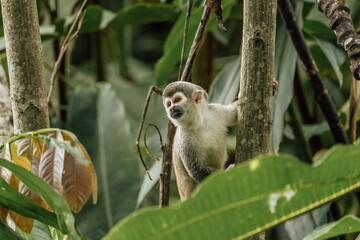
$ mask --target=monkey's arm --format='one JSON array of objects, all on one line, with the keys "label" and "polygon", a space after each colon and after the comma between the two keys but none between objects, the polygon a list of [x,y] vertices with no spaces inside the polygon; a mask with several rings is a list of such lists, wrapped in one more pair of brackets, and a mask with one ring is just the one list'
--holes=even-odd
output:
[{"label": "monkey's arm", "polygon": [[213,117],[215,118],[219,118],[218,120],[214,119],[215,120],[213,121],[218,123],[222,121],[226,126],[232,126],[236,124],[237,122],[238,116],[237,105],[237,101],[227,105],[215,104],[209,104],[209,107],[210,109],[213,113]]}]

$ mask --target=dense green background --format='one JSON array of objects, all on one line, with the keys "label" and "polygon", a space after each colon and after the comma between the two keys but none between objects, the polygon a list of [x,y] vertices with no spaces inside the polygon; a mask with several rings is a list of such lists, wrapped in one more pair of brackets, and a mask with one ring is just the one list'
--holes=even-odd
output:
[{"label": "dense green background", "polygon": [[[135,1],[127,0],[121,1],[94,1],[87,8],[80,34],[66,52],[61,84],[57,82],[51,105],[51,126],[73,131],[90,154],[98,176],[99,190],[98,204],[92,205],[90,200],[76,217],[76,226],[81,234],[88,239],[100,239],[117,223],[136,209],[158,204],[158,176],[161,165],[146,156],[146,164],[151,167],[152,182],[144,176],[144,171],[135,150],[135,140],[145,98],[151,84],[163,87],[168,83],[177,79],[186,9],[186,1]],[[315,161],[319,159],[317,154],[335,144],[328,127],[314,99],[312,89],[284,26],[280,14],[277,20],[275,70],[274,77],[280,82],[273,104],[273,127],[271,137],[271,148],[298,158],[290,161],[294,168],[305,167],[298,162],[306,159],[306,146],[299,145],[299,138],[294,136],[294,122],[300,123],[300,130],[308,142]],[[229,103],[236,98],[240,79],[242,22],[242,1],[223,0],[225,26],[229,29],[226,34],[217,28],[216,20],[213,16],[193,71],[193,81],[210,91],[210,100],[220,103]],[[345,52],[336,45],[336,37],[328,26],[328,21],[311,0],[303,1],[292,1],[296,15],[320,72],[323,77],[344,124],[348,128],[348,106],[351,78],[348,61]],[[54,43],[59,45],[75,17],[71,10],[75,1],[69,0],[55,1],[38,1],[46,75],[49,80],[54,60]],[[334,219],[328,205],[320,209],[272,229],[269,239],[299,239],[317,227]],[[156,96],[152,99],[146,122],[158,125],[164,138],[167,121],[160,96]],[[202,1],[195,1],[189,27],[186,51],[189,50],[202,10]],[[339,200],[341,215],[358,213],[358,206],[353,193]],[[161,158],[157,134],[150,128],[148,136],[148,144],[152,153]],[[355,28],[360,24],[360,1],[352,0],[349,4]],[[1,60],[6,71],[6,57],[3,33],[1,28],[0,33]],[[228,139],[228,146],[231,159],[235,146],[235,131],[231,130]],[[171,205],[179,201],[173,175],[171,193]],[[269,180],[287,175],[283,171],[265,177]],[[44,230],[43,234],[62,237],[61,232]],[[33,231],[34,237],[44,227],[38,221]],[[57,17],[52,19],[45,2],[50,4],[51,9],[57,13]],[[289,105],[294,111],[288,113]]]}]

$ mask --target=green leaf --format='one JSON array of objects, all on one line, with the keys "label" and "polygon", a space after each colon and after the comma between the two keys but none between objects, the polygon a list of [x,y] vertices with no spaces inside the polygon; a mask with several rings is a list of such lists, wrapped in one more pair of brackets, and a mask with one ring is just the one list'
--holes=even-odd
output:
[{"label": "green leaf", "polygon": [[[182,45],[184,28],[185,18],[186,12],[183,12],[178,19],[168,35],[164,47],[164,55],[157,61],[155,69],[157,85],[162,85],[168,75],[173,69],[180,60]],[[204,8],[193,8],[189,22],[186,44],[184,57],[187,57],[189,51],[197,29]],[[223,0],[222,5],[224,10],[223,15],[224,23],[228,18],[232,8],[235,2],[230,0]],[[217,25],[216,19],[212,13],[212,16],[207,27],[207,31],[210,31],[218,26]]]},{"label": "green leaf", "polygon": [[80,33],[83,33],[95,31],[103,29],[107,27],[108,23],[114,19],[116,15],[112,12],[95,5],[92,5],[88,7],[87,6],[86,11],[83,19],[83,23],[80,30]]},{"label": "green leaf", "polygon": [[12,230],[1,221],[0,222],[0,239],[13,240],[23,240],[23,238],[17,234],[17,233]]},{"label": "green leaf", "polygon": [[314,20],[306,20],[303,25],[302,30],[307,33],[316,37],[323,38],[323,39],[326,38],[329,40],[335,41],[336,43],[336,37],[333,31],[326,25],[321,22]]},{"label": "green leaf", "polygon": [[333,31],[329,27],[318,21],[308,20],[304,22],[303,31],[308,34],[315,39],[321,49],[329,61],[338,79],[340,87],[343,82],[343,77],[342,73],[340,69],[341,66],[344,62],[346,58],[345,52],[336,45],[336,37]]},{"label": "green leaf", "polygon": [[141,96],[146,99],[146,91],[134,92],[134,88],[139,91],[138,86],[131,84],[132,88],[121,87],[125,94],[118,94],[111,85],[112,84],[96,84],[96,86],[82,86],[76,89],[70,102],[69,113],[68,129],[75,133],[78,138],[88,151],[94,164],[95,169],[98,177],[98,185],[99,201],[97,205],[86,204],[81,212],[77,216],[77,225],[82,233],[90,239],[100,239],[110,229],[111,223],[115,223],[130,213],[135,209],[136,200],[141,182],[143,173],[139,159],[134,149],[136,134],[131,134],[130,127],[127,114],[125,112],[125,106],[117,96],[124,98],[128,95],[128,101],[134,106],[133,111],[140,116],[142,111],[135,108],[142,109],[142,103],[136,98]]},{"label": "green leaf", "polygon": [[211,103],[212,102],[224,104],[229,104],[233,102],[238,93],[240,84],[241,56],[237,56],[235,60],[226,65],[217,75],[214,80],[213,85],[212,83],[209,93]]},{"label": "green leaf", "polygon": [[112,229],[104,239],[106,240],[137,239],[235,239],[243,239],[280,223],[338,198],[359,188],[360,184],[360,162],[358,158],[360,151],[360,143],[358,142],[354,145],[339,145],[332,148],[320,159],[321,164],[316,166],[307,165],[290,156],[264,156],[240,165],[224,173],[218,173],[211,176],[202,183],[193,197],[177,205],[162,209],[152,208],[136,212],[120,222]]},{"label": "green leaf", "polygon": [[[275,77],[279,84],[278,87],[277,92],[273,101],[273,109],[272,113],[273,121],[270,138],[270,147],[272,152],[277,152],[281,142],[283,133],[284,123],[284,115],[292,99],[293,95],[293,82],[295,71],[296,61],[297,55],[291,39],[282,21],[278,26],[275,57]],[[297,1],[296,10],[295,10],[299,25],[301,26],[302,22],[302,17],[303,1]]]},{"label": "green leaf", "polygon": [[9,169],[15,175],[29,188],[35,192],[42,197],[55,213],[57,217],[57,221],[60,228],[64,233],[69,234],[70,237],[76,239],[80,238],[75,228],[75,221],[73,216],[68,205],[63,197],[57,194],[53,188],[52,188],[43,180],[29,171],[6,160],[0,158],[0,165]]},{"label": "green leaf", "polygon": [[174,6],[170,4],[156,4],[142,3],[138,3],[126,8],[119,11],[116,16],[109,24],[109,26],[116,26],[126,24],[143,24],[161,22],[165,22],[174,20],[178,14]]},{"label": "green leaf", "polygon": [[38,204],[33,201],[29,198],[20,193],[7,184],[3,178],[0,178],[0,203],[9,209],[14,211],[26,217],[33,218],[48,224],[49,225],[59,228],[57,221],[56,215],[53,213],[45,209]]},{"label": "green leaf", "polygon": [[360,219],[356,217],[351,215],[348,215],[335,222],[329,223],[321,226],[317,228],[313,231],[307,235],[305,236],[303,240],[324,240],[332,238],[338,236],[351,233],[358,232],[360,231]]},{"label": "green leaf", "polygon": [[34,225],[31,234],[34,238],[34,239],[39,240],[46,240],[50,238],[51,236],[51,234],[48,225],[40,222],[38,221],[34,221]]},{"label": "green leaf", "polygon": [[149,173],[151,177],[152,175],[152,180],[150,180],[147,174],[145,174],[141,186],[138,196],[136,204],[136,208],[138,208],[143,201],[146,196],[157,183],[160,178],[162,163],[162,161],[156,161],[149,170]]}]

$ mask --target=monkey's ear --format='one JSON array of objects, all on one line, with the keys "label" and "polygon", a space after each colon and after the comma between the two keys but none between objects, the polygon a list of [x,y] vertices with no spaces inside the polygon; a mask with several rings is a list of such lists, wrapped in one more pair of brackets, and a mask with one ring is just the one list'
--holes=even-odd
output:
[{"label": "monkey's ear", "polygon": [[198,90],[194,92],[193,91],[192,96],[193,98],[196,104],[202,103],[201,102],[203,98],[202,91],[200,90]]}]

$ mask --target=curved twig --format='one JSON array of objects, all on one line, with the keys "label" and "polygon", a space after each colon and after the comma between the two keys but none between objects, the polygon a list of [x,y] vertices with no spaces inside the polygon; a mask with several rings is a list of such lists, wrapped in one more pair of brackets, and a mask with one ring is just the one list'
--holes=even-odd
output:
[{"label": "curved twig", "polygon": [[156,86],[151,86],[148,92],[144,107],[140,124],[138,134],[136,140],[136,148],[144,168],[150,180],[152,180],[152,179],[149,173],[141,153],[140,147],[139,142],[140,144],[140,138],[142,131],[146,115],[149,103],[150,103],[151,96],[152,92],[158,93],[158,94],[162,95],[162,90]]},{"label": "curved twig", "polygon": [[147,146],[146,139],[146,135],[149,128],[150,127],[154,127],[156,130],[159,136],[160,146],[161,150],[163,148],[162,139],[162,137],[159,129],[156,125],[152,124],[148,124],[144,134],[144,143],[145,149],[149,156],[156,160],[156,161],[160,161],[160,159],[152,154],[149,150]]}]

